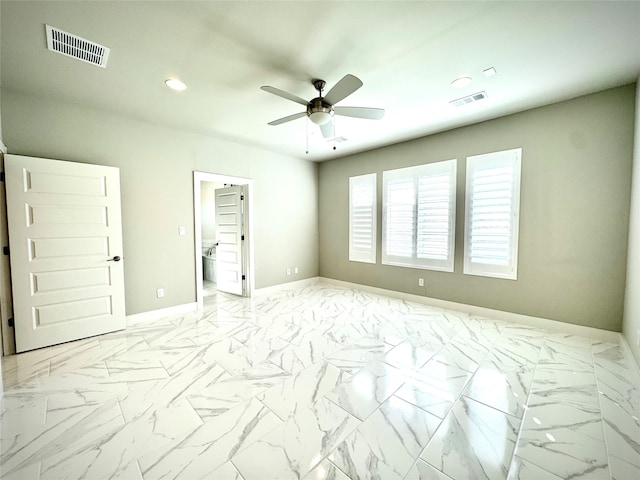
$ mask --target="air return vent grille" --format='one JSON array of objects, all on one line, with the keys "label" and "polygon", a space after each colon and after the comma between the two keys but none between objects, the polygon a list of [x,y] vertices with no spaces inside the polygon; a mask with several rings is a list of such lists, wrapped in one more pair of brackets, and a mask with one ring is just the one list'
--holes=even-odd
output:
[{"label": "air return vent grille", "polygon": [[463,106],[472,103],[488,98],[486,94],[483,90],[482,92],[475,93],[455,100],[448,102],[457,107]]},{"label": "air return vent grille", "polygon": [[333,142],[340,143],[345,142],[349,139],[343,136],[339,136],[334,138],[333,137],[329,138],[326,139],[327,142]]},{"label": "air return vent grille", "polygon": [[53,27],[46,25],[47,45],[48,49],[80,60],[104,68],[106,67],[110,49],[106,47]]}]

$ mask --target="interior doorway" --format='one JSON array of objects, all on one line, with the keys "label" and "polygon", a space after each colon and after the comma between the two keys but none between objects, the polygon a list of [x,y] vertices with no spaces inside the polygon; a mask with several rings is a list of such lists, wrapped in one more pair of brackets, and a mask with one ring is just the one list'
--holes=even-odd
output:
[{"label": "interior doorway", "polygon": [[201,242],[203,274],[203,300],[205,305],[209,302],[213,300],[217,293],[218,287],[217,282],[219,277],[217,268],[218,240],[215,210],[216,191],[225,187],[225,184],[221,182],[207,182],[203,181],[200,183],[201,189],[201,213],[200,217],[201,223]]},{"label": "interior doorway", "polygon": [[[240,185],[244,187],[243,238],[242,259],[245,285],[242,296],[250,297],[255,287],[253,238],[252,231],[253,226],[252,215],[253,187],[251,179],[204,172],[194,171],[194,222],[196,281],[196,299],[199,310],[205,307],[205,297],[215,291],[215,276],[217,257],[215,252],[218,241],[208,221],[203,222],[203,213],[213,218],[214,213],[211,209],[212,192],[225,186],[234,185]],[[208,279],[203,278],[206,270]]]}]

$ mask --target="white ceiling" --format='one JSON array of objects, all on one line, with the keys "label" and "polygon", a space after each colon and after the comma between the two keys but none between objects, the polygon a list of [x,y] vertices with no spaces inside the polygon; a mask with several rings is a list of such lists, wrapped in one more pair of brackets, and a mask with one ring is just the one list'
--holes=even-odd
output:
[{"label": "white ceiling", "polygon": [[[461,126],[636,81],[640,74],[640,1],[565,2],[425,1],[274,2],[193,2],[189,1],[143,2],[33,2],[1,0],[1,88],[110,111],[154,123],[248,144],[297,157],[320,161]],[[337,117],[336,134],[348,138],[333,150],[313,124],[309,125],[309,155],[305,155],[305,119],[278,126],[268,126],[266,122],[301,111],[305,107],[259,90],[261,85],[271,85],[309,100],[316,95],[310,80],[318,77],[327,81],[327,90],[348,72],[362,79],[364,86],[338,105],[386,108],[385,118],[375,121]],[[106,70],[46,50],[45,23],[111,48]],[[479,91],[486,91],[488,99],[458,109],[447,102]],[[168,89],[163,81],[177,76],[189,86],[181,94]],[[452,89],[449,82],[464,74],[474,81],[464,89]],[[485,79],[482,71],[494,66],[498,75]]]}]

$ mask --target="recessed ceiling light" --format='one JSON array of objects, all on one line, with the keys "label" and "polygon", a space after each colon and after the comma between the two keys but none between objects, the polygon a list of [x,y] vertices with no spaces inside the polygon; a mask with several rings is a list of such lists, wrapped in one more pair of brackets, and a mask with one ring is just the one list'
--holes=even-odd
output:
[{"label": "recessed ceiling light", "polygon": [[472,79],[471,77],[468,77],[464,76],[466,77],[460,77],[456,79],[450,84],[452,88],[462,88],[466,86],[470,83],[471,83]]},{"label": "recessed ceiling light", "polygon": [[494,67],[491,67],[484,70],[483,71],[483,72],[486,77],[490,77],[496,75],[497,72],[496,71]]},{"label": "recessed ceiling light", "polygon": [[170,88],[174,90],[181,91],[185,90],[188,87],[183,82],[177,79],[173,78],[168,78],[170,79],[165,80],[165,84]]}]

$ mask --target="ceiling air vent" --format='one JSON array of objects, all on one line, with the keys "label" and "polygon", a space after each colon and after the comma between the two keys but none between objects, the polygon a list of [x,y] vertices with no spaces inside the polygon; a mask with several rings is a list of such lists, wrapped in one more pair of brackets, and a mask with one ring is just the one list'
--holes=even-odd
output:
[{"label": "ceiling air vent", "polygon": [[458,107],[472,103],[487,98],[487,94],[484,91],[476,93],[448,102],[451,104]]},{"label": "ceiling air vent", "polygon": [[47,47],[50,50],[104,68],[106,67],[110,49],[106,47],[53,27],[46,25]]}]

